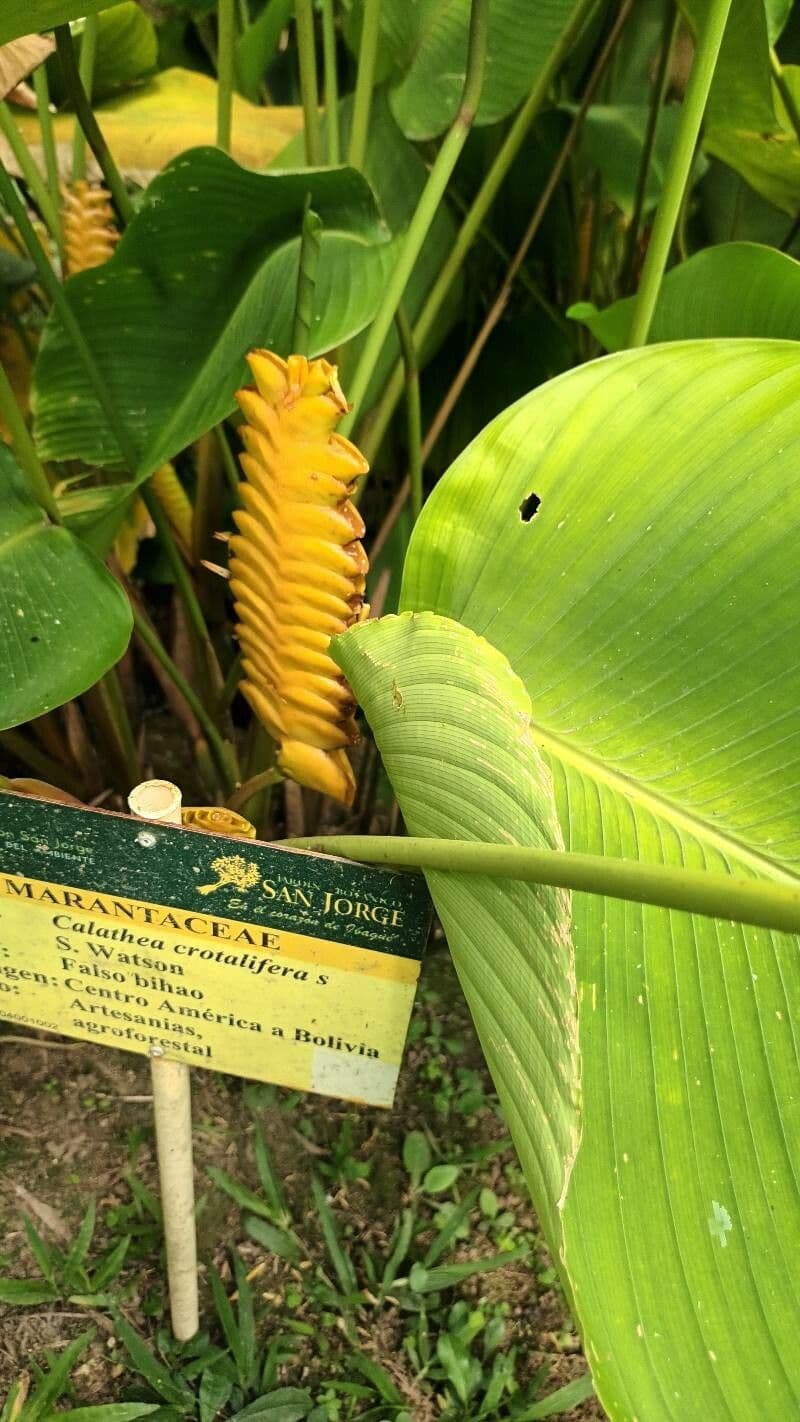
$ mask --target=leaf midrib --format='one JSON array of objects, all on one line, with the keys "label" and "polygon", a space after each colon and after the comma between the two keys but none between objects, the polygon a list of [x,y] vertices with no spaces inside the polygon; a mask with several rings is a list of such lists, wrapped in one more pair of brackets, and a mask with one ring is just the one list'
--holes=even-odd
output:
[{"label": "leaf midrib", "polygon": [[698,840],[717,850],[727,858],[733,858],[753,870],[758,875],[794,885],[800,883],[800,875],[748,846],[733,835],[716,827],[662,795],[604,763],[585,750],[572,745],[561,736],[532,718],[530,724],[531,733],[546,754],[575,768],[595,781],[599,782],[680,829],[686,830]]}]

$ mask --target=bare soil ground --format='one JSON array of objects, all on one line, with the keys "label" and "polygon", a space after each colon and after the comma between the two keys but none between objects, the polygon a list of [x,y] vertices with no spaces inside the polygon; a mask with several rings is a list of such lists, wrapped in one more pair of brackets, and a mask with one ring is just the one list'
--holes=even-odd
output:
[{"label": "bare soil ground", "polygon": [[[324,1245],[310,1201],[310,1171],[322,1169],[341,1231],[351,1250],[365,1249],[382,1259],[407,1193],[408,1177],[402,1166],[402,1144],[409,1130],[425,1130],[442,1160],[466,1162],[471,1181],[493,1191],[503,1212],[514,1214],[514,1230],[532,1238],[536,1228],[511,1148],[478,1162],[484,1147],[505,1138],[505,1128],[447,955],[439,950],[426,964],[396,1104],[390,1112],[358,1108],[266,1087],[256,1088],[256,1117],[261,1123],[297,1224],[321,1268],[325,1262]],[[106,1248],[131,1197],[130,1172],[154,1192],[157,1188],[146,1060],[127,1053],[45,1037],[29,1041],[0,1025],[0,1274],[21,1277],[37,1273],[22,1224],[25,1213],[50,1242],[72,1238],[90,1199],[98,1205],[94,1253]],[[198,1070],[192,1077],[200,1259],[230,1278],[229,1250],[239,1248],[261,1300],[260,1329],[280,1329],[288,1311],[301,1321],[305,1310],[303,1270],[273,1256],[243,1234],[240,1208],[210,1181],[206,1168],[216,1165],[250,1189],[259,1189],[253,1158],[254,1096],[240,1080]],[[547,1367],[546,1394],[586,1370],[584,1359],[543,1246],[535,1239],[532,1260],[467,1280],[451,1297],[506,1305],[507,1347],[517,1348],[519,1380]],[[129,1375],[108,1313],[65,1302],[37,1307],[0,1308],[0,1395],[49,1348],[57,1352],[92,1323],[98,1331],[74,1376],[75,1405],[107,1402],[123,1395]],[[135,1241],[116,1289],[121,1311],[142,1335],[152,1338],[163,1324],[164,1292],[156,1229]],[[405,1316],[388,1301],[381,1313],[366,1320],[359,1343],[390,1375],[420,1422],[439,1415],[416,1381],[402,1342]],[[324,1350],[315,1339],[298,1337],[296,1356],[281,1372],[281,1384],[313,1387],[339,1363],[346,1375],[346,1341],[334,1324]],[[455,1257],[466,1260],[497,1248],[480,1228],[459,1244]],[[603,1418],[598,1404],[592,1400],[565,1415],[572,1422]],[[203,1280],[203,1305],[208,1312],[208,1288]]]}]

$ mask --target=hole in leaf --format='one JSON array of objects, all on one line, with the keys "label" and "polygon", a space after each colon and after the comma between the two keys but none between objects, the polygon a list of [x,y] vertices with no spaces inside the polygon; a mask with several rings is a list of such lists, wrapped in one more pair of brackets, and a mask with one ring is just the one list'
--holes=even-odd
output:
[{"label": "hole in leaf", "polygon": [[40,640],[39,636],[35,635],[31,635],[29,639],[31,643],[38,643]]},{"label": "hole in leaf", "polygon": [[541,503],[541,499],[537,494],[532,492],[524,498],[519,508],[520,520],[526,523],[530,522],[539,510]]}]

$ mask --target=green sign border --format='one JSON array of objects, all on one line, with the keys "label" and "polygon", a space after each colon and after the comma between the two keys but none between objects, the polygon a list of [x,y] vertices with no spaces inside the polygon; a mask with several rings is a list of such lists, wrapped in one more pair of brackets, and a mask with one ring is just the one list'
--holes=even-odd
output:
[{"label": "green sign border", "polygon": [[[172,908],[283,930],[417,960],[423,956],[433,911],[422,876],[360,865],[328,856],[286,849],[256,841],[159,824],[101,810],[74,807],[2,791],[0,795],[0,872]],[[243,887],[224,880],[203,895],[199,890],[221,876],[213,861],[233,857],[244,861]],[[364,905],[363,917],[322,911],[327,896]],[[384,925],[367,915],[370,909],[388,918]],[[265,881],[275,890],[273,898],[266,895]]]}]

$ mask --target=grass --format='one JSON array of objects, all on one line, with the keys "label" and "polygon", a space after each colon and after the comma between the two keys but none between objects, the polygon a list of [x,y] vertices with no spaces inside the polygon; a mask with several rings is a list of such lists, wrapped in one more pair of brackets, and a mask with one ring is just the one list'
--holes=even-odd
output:
[{"label": "grass", "polygon": [[[216,1419],[407,1422],[598,1416],[579,1357],[574,1333],[527,1204],[518,1165],[443,954],[428,966],[414,1014],[400,1099],[394,1112],[361,1111],[295,1093],[197,1073],[195,1099],[201,1257],[208,1262],[203,1283],[204,1331],[188,1344],[176,1344],[166,1326],[159,1216],[146,1105],[135,1105],[142,1122],[128,1131],[125,1154],[111,1182],[101,1172],[90,1200],[85,1168],[46,1174],[32,1199],[69,1200],[75,1224],[59,1237],[29,1210],[11,1209],[0,1231],[0,1301],[8,1305],[1,1332],[9,1340],[18,1326],[37,1367],[7,1368],[4,1422],[71,1416],[83,1422],[124,1422],[146,1414],[157,1422],[212,1422]],[[120,1096],[97,1079],[80,1087],[72,1103],[104,1163],[114,1159]],[[28,1111],[65,1109],[72,1086],[52,1071],[52,1054]],[[29,1183],[27,1148],[13,1145],[2,1174]],[[56,1350],[46,1327],[51,1319],[69,1319],[70,1342]],[[138,1072],[137,1060],[86,1047],[100,1061]],[[84,1056],[64,1056],[67,1073]],[[41,1323],[41,1346],[29,1346]],[[43,1411],[34,1401],[44,1388]]]}]

